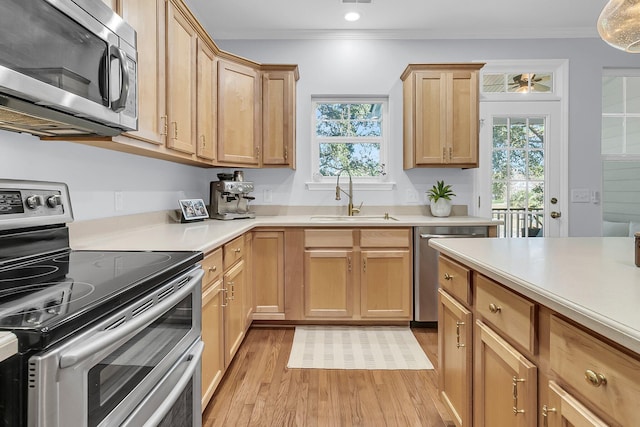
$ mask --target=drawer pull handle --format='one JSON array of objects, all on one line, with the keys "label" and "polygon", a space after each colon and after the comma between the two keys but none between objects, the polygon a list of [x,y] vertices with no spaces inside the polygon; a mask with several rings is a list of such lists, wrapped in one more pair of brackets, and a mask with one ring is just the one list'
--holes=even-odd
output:
[{"label": "drawer pull handle", "polygon": [[445,273],[444,275],[444,279],[447,280],[453,280],[453,276],[448,273]]},{"label": "drawer pull handle", "polygon": [[525,413],[525,409],[518,409],[518,393],[517,384],[520,382],[524,382],[525,380],[526,379],[518,378],[514,375],[512,378],[512,383],[513,389],[512,387],[513,401],[513,414],[516,416],[521,413]]},{"label": "drawer pull handle", "polygon": [[557,412],[556,408],[549,408],[545,403],[542,408],[542,414],[544,422],[544,424],[543,422],[544,427],[548,427],[548,415],[550,412],[553,413]]},{"label": "drawer pull handle", "polygon": [[587,369],[585,372],[585,380],[592,385],[596,387],[598,387],[602,385],[606,385],[607,383],[606,377],[603,374],[594,372],[593,370]]},{"label": "drawer pull handle", "polygon": [[460,342],[460,326],[465,324],[465,322],[457,321],[456,322],[456,344],[457,348],[465,347],[465,344],[461,343]]},{"label": "drawer pull handle", "polygon": [[501,307],[493,303],[489,304],[489,311],[494,314],[497,313],[501,312]]},{"label": "drawer pull handle", "polygon": [[235,253],[240,253],[241,251],[241,249],[239,248],[237,248],[235,249],[234,250]]},{"label": "drawer pull handle", "polygon": [[211,272],[215,272],[217,269],[217,267],[215,266],[211,266],[213,267],[209,267],[209,271]]}]

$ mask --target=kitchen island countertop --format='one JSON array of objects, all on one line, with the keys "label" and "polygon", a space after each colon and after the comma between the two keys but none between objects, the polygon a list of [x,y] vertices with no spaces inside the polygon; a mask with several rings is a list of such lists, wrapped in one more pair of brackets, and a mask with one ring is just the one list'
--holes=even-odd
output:
[{"label": "kitchen island countertop", "polygon": [[571,237],[564,238],[484,239],[432,239],[429,244],[440,252],[497,281],[507,287],[531,299],[640,354],[640,269],[634,264],[634,239],[630,237]]}]

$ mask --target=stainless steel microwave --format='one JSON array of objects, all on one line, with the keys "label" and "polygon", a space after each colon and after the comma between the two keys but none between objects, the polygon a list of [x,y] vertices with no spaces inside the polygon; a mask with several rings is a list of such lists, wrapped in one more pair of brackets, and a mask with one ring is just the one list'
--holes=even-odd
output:
[{"label": "stainless steel microwave", "polygon": [[0,5],[0,128],[43,136],[94,135],[110,136],[137,129],[138,115],[136,31],[100,0],[1,0]]}]

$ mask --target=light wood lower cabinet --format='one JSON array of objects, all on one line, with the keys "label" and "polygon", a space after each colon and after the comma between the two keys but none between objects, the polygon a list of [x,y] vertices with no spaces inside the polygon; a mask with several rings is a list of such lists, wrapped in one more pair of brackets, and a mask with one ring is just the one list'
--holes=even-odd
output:
[{"label": "light wood lower cabinet", "polygon": [[549,391],[549,403],[542,406],[541,414],[544,427],[566,427],[570,426],[591,427],[608,427],[609,425],[595,415],[583,405],[573,396],[553,381],[549,381],[548,387]]},{"label": "light wood lower cabinet", "polygon": [[477,427],[507,426],[520,427],[535,427],[537,423],[537,367],[489,327],[481,321],[476,320],[476,350],[474,396],[475,414],[474,420]]},{"label": "light wood lower cabinet", "polygon": [[203,291],[202,310],[202,339],[205,345],[202,356],[202,410],[204,411],[222,377],[225,369],[224,356],[224,334],[223,311],[225,298],[222,280],[218,280]]},{"label": "light wood lower cabinet", "polygon": [[226,291],[225,324],[225,366],[229,366],[243,339],[245,334],[246,318],[244,295],[246,291],[245,274],[246,274],[244,261],[242,260],[237,263],[224,274],[224,287]]},{"label": "light wood lower cabinet", "polygon": [[304,298],[305,316],[309,318],[318,317],[350,319],[353,315],[353,294],[354,290],[353,279],[353,250],[326,250],[312,249],[305,251],[305,291]]},{"label": "light wood lower cabinet", "polygon": [[253,232],[253,265],[252,270],[253,276],[255,303],[255,311],[253,315],[253,320],[284,320],[285,316],[284,274],[285,270],[284,257],[284,240],[285,234],[284,230],[264,230]]},{"label": "light wood lower cabinet", "polygon": [[472,365],[473,357],[472,353],[473,345],[472,336],[473,324],[472,313],[441,288],[439,291],[438,344],[439,370],[439,391],[441,399],[450,412],[457,427],[472,426]]},{"label": "light wood lower cabinet", "polygon": [[361,229],[305,229],[304,244],[304,315],[307,320],[319,318],[339,320],[380,320],[411,321],[412,295],[411,230],[407,228],[365,228]]}]

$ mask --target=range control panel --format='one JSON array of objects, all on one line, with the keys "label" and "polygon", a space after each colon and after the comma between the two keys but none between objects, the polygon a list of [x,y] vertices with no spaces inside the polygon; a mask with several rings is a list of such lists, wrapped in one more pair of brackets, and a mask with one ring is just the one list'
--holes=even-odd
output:
[{"label": "range control panel", "polygon": [[0,180],[0,230],[56,224],[61,224],[72,222],[73,218],[67,185],[63,183],[36,181]]}]

